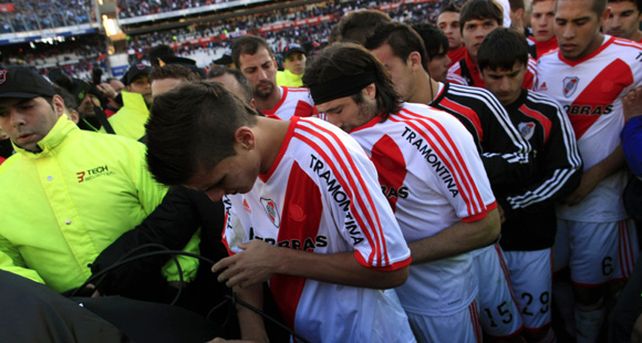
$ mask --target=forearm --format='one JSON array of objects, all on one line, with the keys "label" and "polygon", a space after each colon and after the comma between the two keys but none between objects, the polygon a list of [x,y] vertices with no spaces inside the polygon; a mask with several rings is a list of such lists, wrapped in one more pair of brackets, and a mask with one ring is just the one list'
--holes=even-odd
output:
[{"label": "forearm", "polygon": [[368,268],[358,263],[352,252],[329,254],[323,254],[309,253],[297,250],[285,248],[275,248],[279,250],[275,261],[276,263],[276,273],[281,274],[304,277],[330,283],[335,283],[359,287],[383,289],[396,287],[402,284],[407,279],[407,269],[406,267],[395,270],[387,271],[372,268]]},{"label": "forearm", "polygon": [[[237,303],[236,306],[239,325],[242,339],[249,340],[256,342],[267,342],[269,341],[261,315],[244,306]],[[240,300],[258,309],[263,309],[263,303],[262,284],[258,284],[253,286],[245,288],[235,287],[234,290],[235,296]]]},{"label": "forearm", "polygon": [[590,173],[594,175],[598,182],[613,174],[618,171],[624,167],[625,163],[624,153],[621,144],[607,157],[603,160],[590,168],[586,171],[586,175]]},{"label": "forearm", "polygon": [[412,253],[413,263],[422,263],[434,261],[464,253],[484,246],[489,244],[496,240],[500,231],[500,221],[497,209],[494,209],[488,213],[486,217],[479,221],[471,223],[461,221],[441,231],[435,235],[409,244]]}]

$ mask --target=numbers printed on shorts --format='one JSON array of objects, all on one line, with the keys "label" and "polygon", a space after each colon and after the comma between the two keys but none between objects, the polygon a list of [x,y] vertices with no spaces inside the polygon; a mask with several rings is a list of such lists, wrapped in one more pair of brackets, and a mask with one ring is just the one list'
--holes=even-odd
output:
[{"label": "numbers printed on shorts", "polygon": [[[509,305],[506,300],[496,307],[497,312],[500,319],[503,324],[510,324],[513,320],[513,315],[510,310],[511,309],[506,307]],[[490,309],[484,307],[484,311],[487,317],[489,318],[491,327],[495,328],[498,326],[496,322]]]},{"label": "numbers printed on shorts", "polygon": [[613,260],[611,256],[606,256],[602,261],[602,272],[604,276],[610,276],[614,271]]},{"label": "numbers printed on shorts", "polygon": [[[540,309],[535,311],[537,311],[542,314],[549,312],[550,293],[547,291],[544,292],[539,295]],[[526,299],[526,303],[521,313],[525,316],[534,316],[535,314],[529,308],[532,303],[534,298],[532,294],[527,292],[521,293],[521,299]]]}]

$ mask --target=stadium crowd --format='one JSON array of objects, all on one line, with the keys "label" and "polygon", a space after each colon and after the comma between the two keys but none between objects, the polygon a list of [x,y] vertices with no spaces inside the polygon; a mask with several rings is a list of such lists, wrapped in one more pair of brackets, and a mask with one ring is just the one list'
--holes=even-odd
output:
[{"label": "stadium crowd", "polygon": [[12,11],[8,12],[0,11],[0,21],[3,23],[0,26],[0,33],[13,33],[25,31],[36,31],[90,23],[93,17],[89,0],[48,0],[44,1],[38,0],[25,0],[12,3]]},{"label": "stadium crowd", "polygon": [[[431,2],[331,1],[196,26],[187,31],[147,34],[130,43],[135,57],[122,79],[110,78],[94,66],[89,80],[77,77],[74,71],[58,65],[40,74],[36,58],[0,67],[0,189],[0,302],[5,310],[0,326],[0,341],[203,341],[288,342],[642,342],[642,267],[638,262],[642,206],[642,57],[641,4],[626,0],[533,0],[529,7],[524,1],[468,0],[439,4]],[[231,52],[203,69],[180,43],[195,38],[220,37],[201,49],[226,48]],[[291,27],[277,24],[323,16],[332,18],[315,25]],[[90,60],[96,51],[82,38],[76,42]],[[150,11],[169,10],[170,2],[149,1]],[[176,6],[204,5],[196,1],[183,1]]]}]

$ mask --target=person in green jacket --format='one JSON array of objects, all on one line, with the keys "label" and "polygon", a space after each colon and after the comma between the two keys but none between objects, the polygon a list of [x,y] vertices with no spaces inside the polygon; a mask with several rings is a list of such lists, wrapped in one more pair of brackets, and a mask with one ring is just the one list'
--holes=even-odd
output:
[{"label": "person in green jacket", "polygon": [[[32,68],[20,66],[0,67],[0,127],[10,138],[16,152],[0,166],[0,212],[0,270],[5,270],[44,284],[61,293],[76,289],[92,274],[88,266],[99,253],[126,231],[134,227],[152,212],[161,201],[168,190],[153,179],[146,166],[144,145],[131,139],[81,130],[63,114],[64,102],[49,82]],[[183,262],[183,270],[188,274],[196,269],[197,261]]]},{"label": "person in green jacket", "polygon": [[151,71],[151,67],[141,63],[130,66],[123,79],[126,87],[120,93],[122,99],[123,105],[115,114],[108,118],[108,121],[117,135],[128,137],[139,141],[145,135],[145,124],[149,117],[149,108],[152,102],[150,75]]},{"label": "person in green jacket", "polygon": [[284,71],[277,71],[277,85],[289,87],[303,87],[302,78],[305,70],[306,58],[305,50],[299,44],[289,44],[284,50],[282,54],[284,59],[283,62]]}]

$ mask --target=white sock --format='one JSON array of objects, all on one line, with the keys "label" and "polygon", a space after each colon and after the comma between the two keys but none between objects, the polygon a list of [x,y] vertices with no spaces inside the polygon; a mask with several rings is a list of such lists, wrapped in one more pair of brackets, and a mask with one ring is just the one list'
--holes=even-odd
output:
[{"label": "white sock", "polygon": [[600,303],[593,309],[586,309],[576,308],[575,312],[576,338],[577,343],[594,343],[598,341],[599,336],[605,317],[605,308],[600,300]]}]

